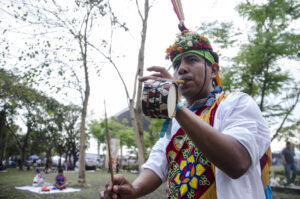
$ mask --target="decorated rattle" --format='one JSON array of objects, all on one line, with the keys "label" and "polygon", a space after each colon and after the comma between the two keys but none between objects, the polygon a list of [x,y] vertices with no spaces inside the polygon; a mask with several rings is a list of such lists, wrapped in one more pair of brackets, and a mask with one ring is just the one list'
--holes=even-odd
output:
[{"label": "decorated rattle", "polygon": [[177,103],[178,103],[178,84],[183,83],[184,83],[184,80],[178,80],[174,81],[170,80],[148,80],[144,82],[144,84],[142,96],[142,103],[143,113],[147,116],[151,118],[158,118],[163,119],[172,118],[175,116]]}]

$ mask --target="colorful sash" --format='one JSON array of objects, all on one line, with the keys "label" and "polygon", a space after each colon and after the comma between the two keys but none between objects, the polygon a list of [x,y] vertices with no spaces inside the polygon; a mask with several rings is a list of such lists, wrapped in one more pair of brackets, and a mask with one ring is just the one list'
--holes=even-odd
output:
[{"label": "colorful sash", "polygon": [[[168,195],[168,199],[186,199],[184,198],[192,199],[196,198],[203,199],[217,199],[215,176],[215,167],[194,145],[182,128],[180,128],[172,138],[166,149],[166,154],[169,166],[168,181],[169,182]],[[272,194],[269,181],[269,171],[272,161],[270,146],[260,161],[261,169],[262,170],[261,177],[265,192],[266,199],[272,199]],[[194,113],[200,116],[203,120],[212,126],[214,125],[214,119],[217,108],[221,101],[227,97],[227,95],[221,94],[210,108],[209,104],[201,108]]]},{"label": "colorful sash", "polygon": [[[166,149],[166,154],[168,161],[169,168],[168,179],[169,181],[168,198],[172,199],[185,198],[192,199],[196,198],[205,199],[217,199],[216,191],[216,187],[214,170],[214,165],[195,147],[193,143],[188,136],[181,127],[179,129],[172,138]],[[219,104],[227,95],[221,94],[214,103],[209,106],[207,104],[194,113],[198,115],[205,121],[212,126],[214,122],[214,117]]]}]

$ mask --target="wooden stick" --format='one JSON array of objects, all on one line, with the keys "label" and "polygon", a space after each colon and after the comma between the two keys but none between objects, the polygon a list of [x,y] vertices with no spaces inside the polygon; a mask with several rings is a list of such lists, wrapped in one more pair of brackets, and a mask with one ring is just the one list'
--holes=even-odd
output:
[{"label": "wooden stick", "polygon": [[174,81],[178,84],[184,84],[186,82],[183,80],[176,80]]},{"label": "wooden stick", "polygon": [[105,100],[104,100],[105,116],[105,123],[106,135],[108,150],[109,163],[109,167],[111,175],[111,179],[112,185],[114,184],[113,177],[112,159],[111,154],[110,138],[109,134],[108,123],[107,117],[106,110]]}]

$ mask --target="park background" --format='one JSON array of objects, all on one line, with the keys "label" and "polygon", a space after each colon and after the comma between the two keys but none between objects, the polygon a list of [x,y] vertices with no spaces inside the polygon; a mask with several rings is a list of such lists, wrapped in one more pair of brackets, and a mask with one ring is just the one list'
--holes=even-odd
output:
[{"label": "park background", "polygon": [[[144,1],[47,1],[27,1],[5,0],[0,6],[1,57],[1,115],[5,120],[1,127],[1,158],[5,163],[14,162],[18,165],[18,159],[24,156],[24,166],[31,165],[30,155],[38,155],[45,165],[54,156],[60,156],[66,160],[78,160],[80,151],[80,128],[85,90],[84,60],[87,61],[90,89],[85,125],[86,145],[85,163],[102,168],[107,151],[104,136],[104,99],[109,120],[110,133],[120,141],[120,156],[126,158],[127,167],[130,161],[133,166],[125,169],[136,169],[138,151],[133,130],[123,118],[119,119],[119,115],[128,109],[130,99],[134,92],[139,49],[140,49],[142,25],[141,16],[145,19]],[[268,82],[269,88],[266,92],[265,105],[263,112],[268,122],[272,136],[277,135],[270,146],[277,156],[285,145],[286,140],[292,141],[298,153],[300,142],[299,123],[300,107],[298,102],[299,96],[299,19],[299,1],[247,1],[235,0],[229,1],[214,0],[210,1],[182,1],[185,18],[185,25],[191,30],[197,30],[210,38],[214,48],[220,55],[221,74],[225,91],[241,90],[249,93],[259,105],[262,99],[261,88],[266,77],[273,81]],[[147,75],[146,68],[155,65],[169,67],[170,63],[165,57],[165,50],[173,42],[178,30],[178,21],[170,1],[150,1],[151,8],[149,14],[144,56],[143,73]],[[144,133],[146,158],[159,134],[162,120],[152,120],[144,123],[151,125],[145,127],[148,131]],[[84,57],[79,44],[84,36],[84,20],[90,5],[96,6],[87,28],[88,48],[88,57]],[[267,73],[265,67],[261,72],[258,66],[265,61],[271,61],[267,65],[270,69]],[[248,88],[251,77],[255,79],[254,89],[251,93]],[[244,17],[235,9],[243,2],[245,7],[240,7]],[[263,51],[271,59],[261,60]],[[139,2],[140,14],[135,2]],[[98,152],[103,156],[94,158]],[[280,167],[280,159],[276,164]],[[233,87],[229,86],[230,79]],[[125,83],[128,94],[124,88]]]}]

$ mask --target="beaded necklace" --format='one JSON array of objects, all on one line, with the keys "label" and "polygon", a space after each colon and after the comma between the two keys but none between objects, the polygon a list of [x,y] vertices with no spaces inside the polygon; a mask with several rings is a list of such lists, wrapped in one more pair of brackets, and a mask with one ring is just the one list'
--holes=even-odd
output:
[{"label": "beaded necklace", "polygon": [[[190,110],[194,112],[194,111],[198,110],[204,106],[208,106],[209,107],[213,105],[215,101],[216,97],[217,94],[222,92],[222,87],[218,86],[208,94],[206,98],[203,98],[195,101],[191,106],[187,106]],[[164,121],[160,134],[161,139],[166,134],[169,139],[171,136],[172,119],[169,118]]]}]

